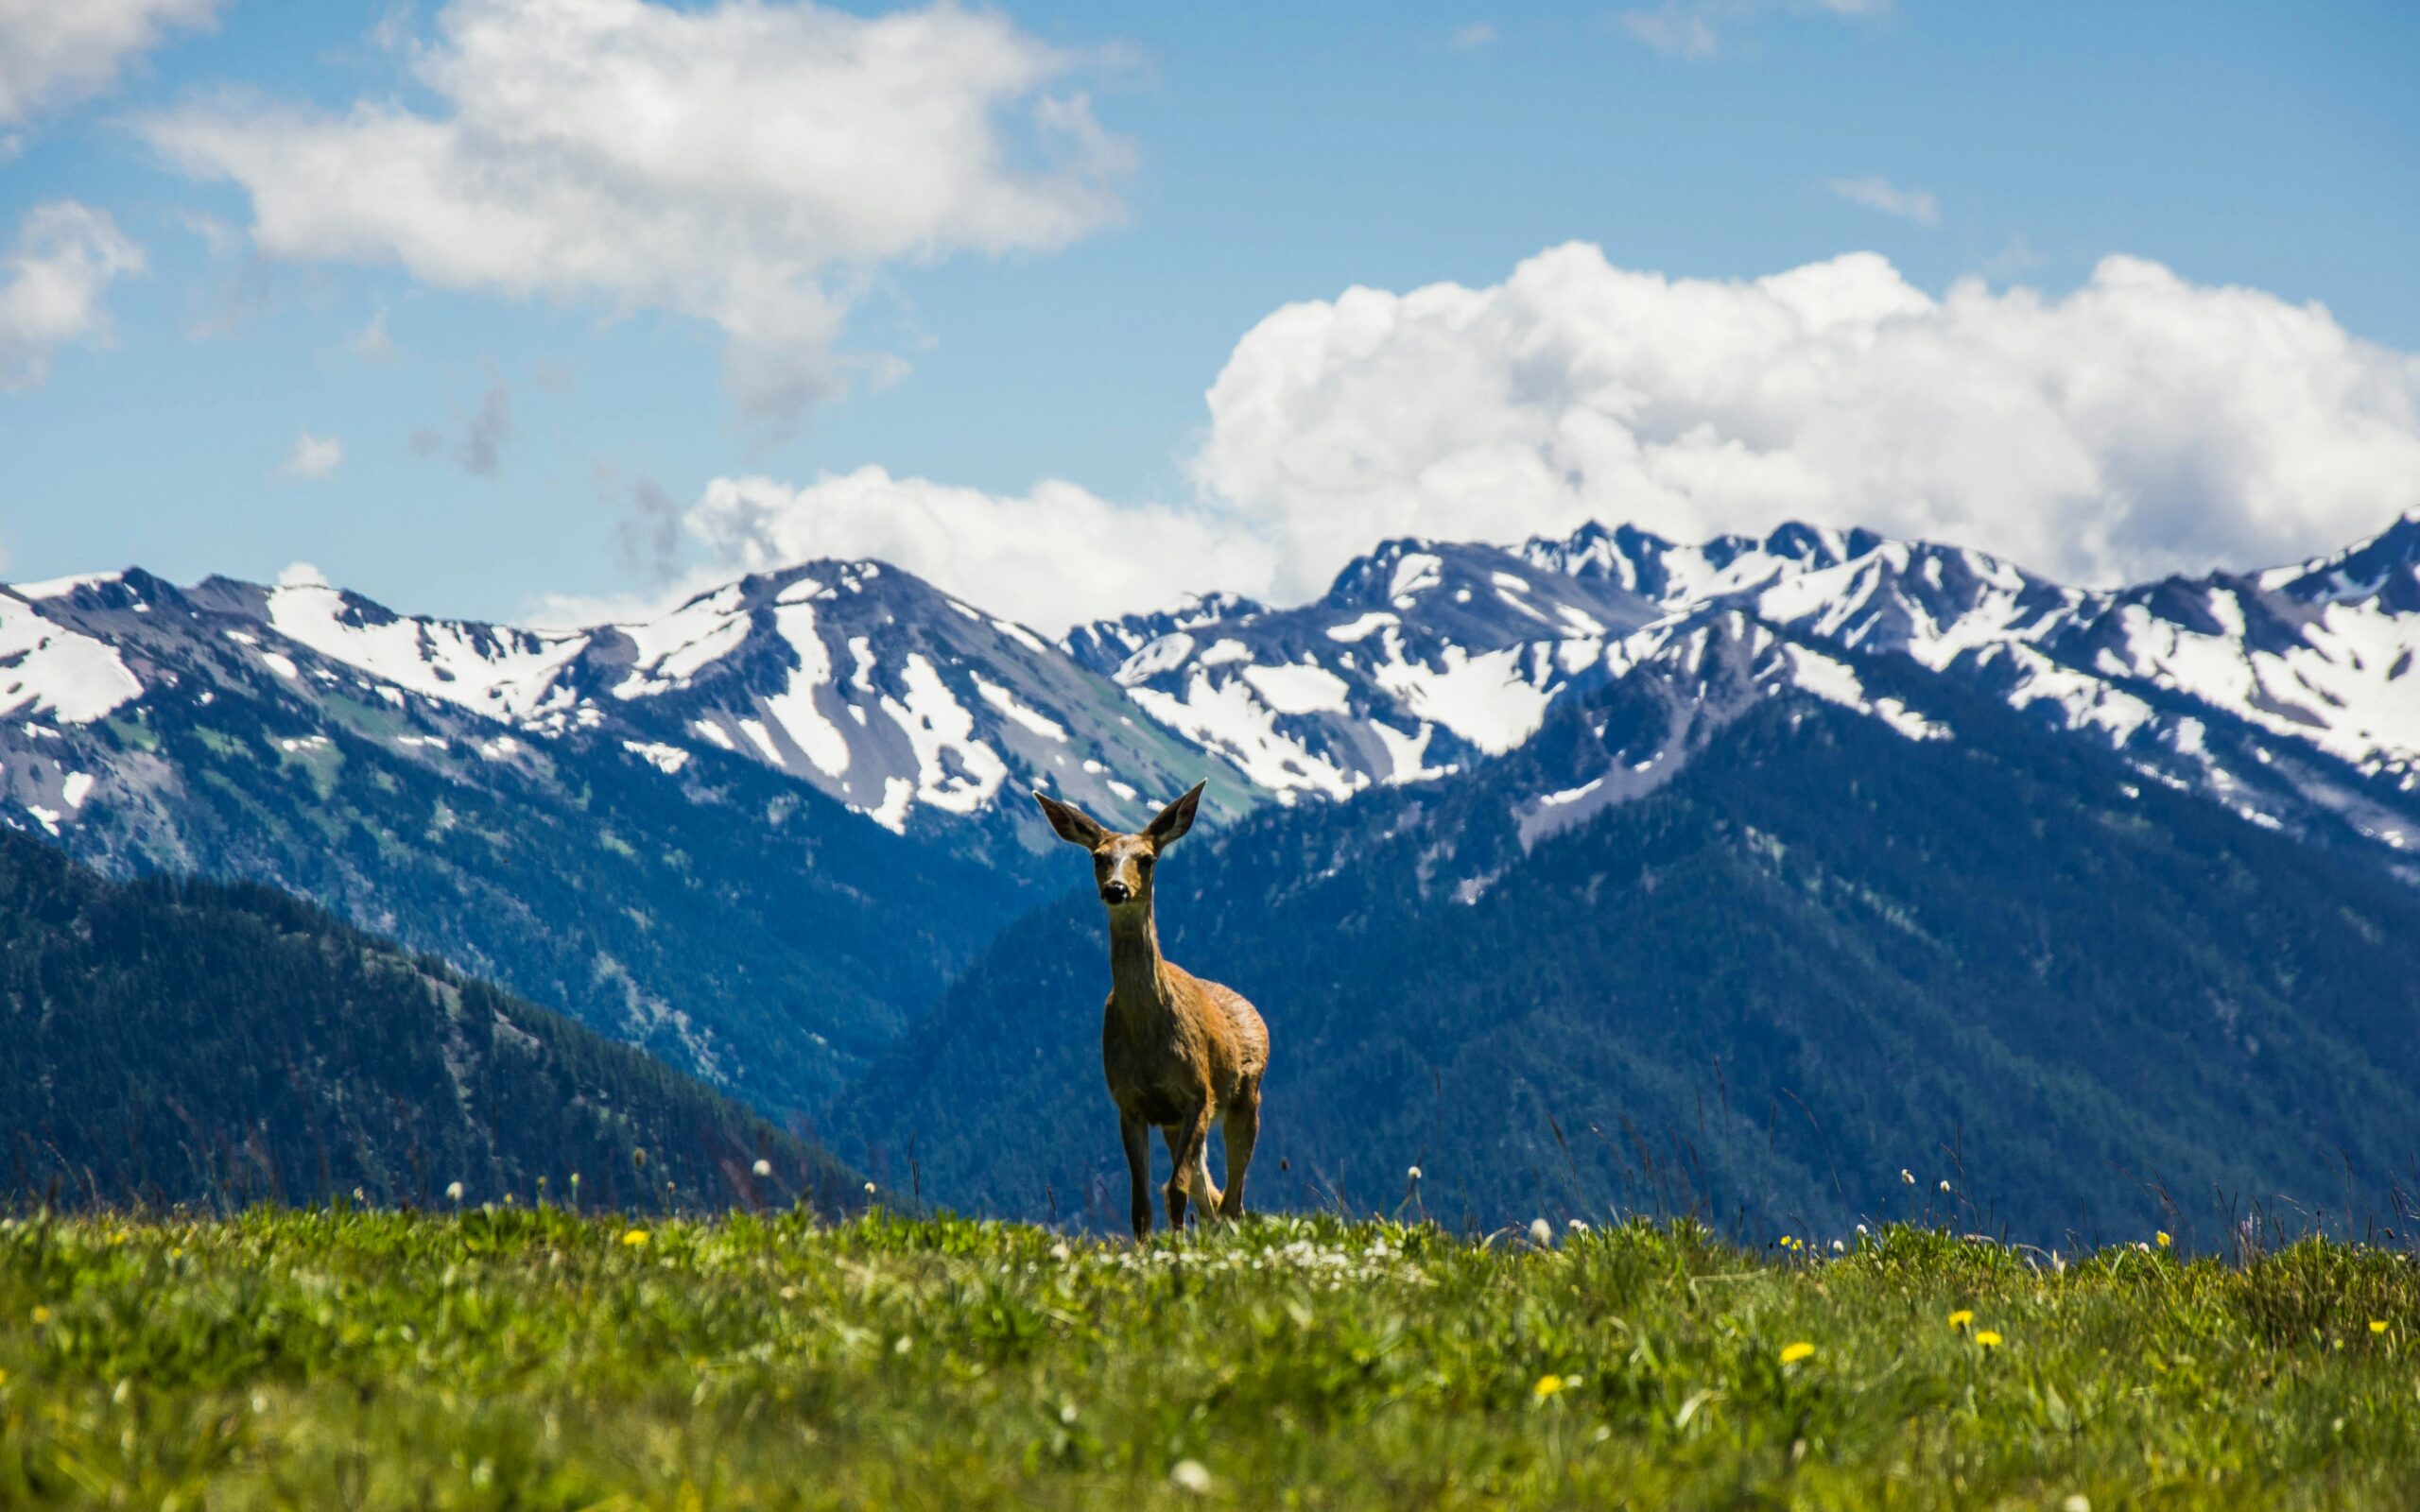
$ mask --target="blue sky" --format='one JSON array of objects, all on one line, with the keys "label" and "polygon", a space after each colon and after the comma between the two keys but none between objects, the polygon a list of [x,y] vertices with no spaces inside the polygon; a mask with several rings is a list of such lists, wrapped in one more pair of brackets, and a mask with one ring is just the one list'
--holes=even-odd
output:
[{"label": "blue sky", "polygon": [[[1705,485],[1688,505],[1613,480],[1541,504],[1512,490],[1394,507],[1435,482],[1436,457],[1336,483],[1338,503],[1240,455],[1326,446],[1307,431],[1244,439],[1204,396],[1249,330],[1285,304],[1448,282],[1490,290],[1549,247],[1591,243],[1610,268],[1737,284],[1867,250],[1933,301],[1965,277],[2066,298],[2112,253],[2163,266],[2215,313],[2221,290],[2258,291],[2240,328],[2313,302],[2369,355],[2311,377],[2291,407],[2340,405],[2262,449],[2309,451],[2312,475],[2371,468],[2377,482],[2303,508],[2291,476],[2230,503],[2172,502],[2091,552],[2058,544],[2135,498],[2229,471],[2229,406],[2270,402],[2178,379],[2213,415],[2148,482],[2129,481],[2110,411],[2076,420],[2078,475],[2044,482],[2042,531],[1987,540],[2082,576],[2321,544],[2411,507],[2396,477],[2420,375],[2420,9],[2399,4],[1876,5],[1681,0],[1665,7],[1142,7],[1020,5],[972,15],[1047,64],[988,107],[1011,157],[1034,151],[1038,101],[1087,103],[1092,201],[1072,230],[1011,233],[1004,249],[946,228],[908,249],[831,255],[807,279],[845,309],[828,338],[751,335],[758,305],[718,321],[691,302],[548,275],[465,283],[406,266],[355,225],[347,252],[263,247],[252,184],[173,157],[157,122],[191,111],[261,130],[255,100],[337,119],[365,100],[442,123],[463,105],[430,85],[426,58],[447,47],[448,7],[258,0],[97,0],[163,17],[154,43],[117,54],[112,77],[20,90],[0,180],[0,245],[60,200],[101,213],[144,263],[97,290],[105,323],[44,345],[45,371],[0,394],[0,570],[18,580],[138,562],[173,577],[272,576],[298,558],[397,608],[509,619],[552,595],[636,600],[792,549],[894,542],[878,521],[831,534],[816,481],[862,470],[1012,501],[1057,478],[1107,508],[932,516],[964,549],[996,520],[1072,536],[1066,570],[1118,583],[1107,603],[1219,584],[1281,593],[1305,579],[1243,552],[1210,573],[1186,560],[1098,566],[1098,536],[1139,510],[1133,550],[1148,558],[1160,513],[1333,566],[1291,522],[1332,511],[1357,527],[1545,526],[1629,510],[1664,526],[1758,524],[1767,494]],[[789,358],[816,346],[858,381],[786,409],[746,393],[733,352],[753,339]],[[1938,497],[1980,460],[1888,472],[1931,500],[1921,510],[1833,479],[1809,510],[1967,524]],[[717,479],[776,481],[795,526],[718,530],[697,514]],[[969,592],[1050,558],[1006,548],[908,560]],[[2196,336],[2129,349],[2094,369],[2240,361],[2237,345]],[[1360,403],[1357,425],[1387,425],[1386,389],[1289,388],[1305,413]],[[1989,341],[2062,393],[2078,381],[2033,350],[2076,323]],[[337,443],[311,478],[283,472],[305,435]],[[1760,445],[1776,421],[1707,411]],[[1389,356],[1416,383],[1423,347]],[[1530,433],[1509,420],[1488,455]]]}]

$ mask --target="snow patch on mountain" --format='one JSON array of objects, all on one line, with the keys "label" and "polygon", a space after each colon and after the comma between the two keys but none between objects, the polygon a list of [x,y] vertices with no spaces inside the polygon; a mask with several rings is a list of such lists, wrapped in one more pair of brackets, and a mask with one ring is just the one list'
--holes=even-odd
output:
[{"label": "snow patch on mountain", "polygon": [[1405,657],[1400,638],[1391,630],[1384,644],[1389,657],[1373,669],[1375,680],[1425,722],[1443,727],[1486,754],[1500,754],[1519,745],[1537,730],[1552,696],[1550,658],[1534,655],[1530,646],[1515,645],[1474,655],[1459,645],[1443,646],[1433,665]]},{"label": "snow patch on mountain", "polygon": [[21,598],[0,593],[0,715],[23,710],[70,725],[92,724],[142,695],[145,690],[112,644],[52,622]]},{"label": "snow patch on mountain", "polygon": [[[296,581],[271,589],[267,597],[267,615],[270,627],[284,637],[391,684],[508,721],[531,718],[546,709],[553,677],[586,646],[587,636],[494,627],[483,625],[402,617],[320,582]],[[263,657],[283,676],[293,677],[291,659],[269,652]]]},{"label": "snow patch on mountain", "polygon": [[919,772],[914,790],[918,801],[961,816],[974,813],[991,799],[1006,779],[1008,769],[996,751],[975,736],[975,718],[952,694],[931,662],[922,654],[910,654],[903,666],[904,698],[883,697],[882,708],[907,735],[915,754]]},{"label": "snow patch on mountain", "polygon": [[629,640],[635,649],[629,675],[612,690],[614,696],[625,700],[654,696],[686,684],[702,669],[736,649],[746,639],[751,626],[742,585],[735,583],[713,593],[700,595],[654,622],[618,624],[612,627]]}]

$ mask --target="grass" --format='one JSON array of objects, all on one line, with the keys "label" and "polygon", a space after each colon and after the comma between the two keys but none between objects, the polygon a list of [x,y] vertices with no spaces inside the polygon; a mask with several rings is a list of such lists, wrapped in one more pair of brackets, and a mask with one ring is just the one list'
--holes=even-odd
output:
[{"label": "grass", "polygon": [[2291,1508],[2420,1506],[2420,1266],[2401,1252],[2316,1240],[2228,1263],[2127,1246],[2060,1260],[1903,1227],[1853,1244],[1740,1252],[1687,1223],[1470,1241],[1426,1227],[1275,1218],[1135,1251],[1021,1226],[874,1215],[837,1226],[794,1213],[666,1223],[506,1208],[454,1215],[258,1211],[225,1218],[26,1217],[0,1225],[0,1506],[291,1507],[1298,1506],[1305,1507]]}]

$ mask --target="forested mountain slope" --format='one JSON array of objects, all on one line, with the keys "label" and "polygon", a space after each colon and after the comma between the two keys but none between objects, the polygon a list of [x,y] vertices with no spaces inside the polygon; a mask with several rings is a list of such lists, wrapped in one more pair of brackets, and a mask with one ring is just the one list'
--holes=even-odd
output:
[{"label": "forested mountain slope", "polygon": [[640,1208],[838,1198],[840,1170],[830,1159],[698,1082],[561,1017],[348,927],[314,907],[258,886],[157,879],[113,883],[26,837],[0,832],[0,1174],[9,1201],[187,1202],[313,1201],[355,1192],[376,1203],[461,1201],[537,1198]]},{"label": "forested mountain slope", "polygon": [[[1263,815],[1161,868],[1160,925],[1170,958],[1253,997],[1274,1037],[1257,1185],[1264,1202],[1393,1208],[1417,1164],[1429,1211],[1493,1223],[1549,1211],[1663,1206],[1799,1231],[1932,1206],[1962,1225],[2041,1236],[2224,1221],[2229,1203],[2385,1201],[2420,1145],[2420,897],[2378,871],[2292,841],[1897,659],[1828,656],[1736,614],[1708,620],[1597,693],[1562,702],[1535,740],[1501,761],[1424,786]],[[1098,902],[1085,890],[1011,928],[850,1097],[840,1122],[865,1158],[899,1179],[912,1158],[927,1195],[989,1212],[1119,1211],[1124,1177],[1097,1048],[1108,967]]]}]

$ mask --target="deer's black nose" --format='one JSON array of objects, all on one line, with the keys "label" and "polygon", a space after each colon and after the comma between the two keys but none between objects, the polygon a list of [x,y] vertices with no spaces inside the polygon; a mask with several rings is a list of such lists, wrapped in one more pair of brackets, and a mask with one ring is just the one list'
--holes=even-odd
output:
[{"label": "deer's black nose", "polygon": [[1128,885],[1122,882],[1114,881],[1104,885],[1101,890],[1105,900],[1112,904],[1123,903],[1131,900],[1132,893]]}]

